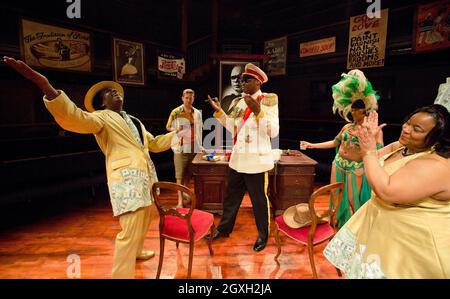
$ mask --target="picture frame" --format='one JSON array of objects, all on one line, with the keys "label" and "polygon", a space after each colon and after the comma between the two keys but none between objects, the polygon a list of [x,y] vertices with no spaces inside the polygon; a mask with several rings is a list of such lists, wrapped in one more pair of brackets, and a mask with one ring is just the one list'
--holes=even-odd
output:
[{"label": "picture frame", "polygon": [[442,0],[426,4],[418,5],[416,11],[414,20],[413,45],[413,51],[417,53],[435,51],[450,47],[450,26],[447,21],[450,14],[450,0]]},{"label": "picture frame", "polygon": [[22,60],[32,67],[71,72],[92,72],[93,67],[92,40],[91,34],[80,30],[54,25],[43,22],[25,18],[20,18],[20,45]]},{"label": "picture frame", "polygon": [[386,51],[388,28],[389,12],[389,8],[385,8],[380,11],[380,18],[369,18],[367,14],[358,15],[350,17],[350,21],[348,41],[347,60],[347,69],[360,69],[382,67],[385,65],[386,57]]},{"label": "picture frame", "polygon": [[265,40],[264,47],[264,54],[270,55],[270,58],[264,60],[264,68],[266,72],[269,77],[278,76],[285,76],[287,67],[286,63],[287,57],[287,47],[288,41],[287,36],[282,37],[266,41]]},{"label": "picture frame", "polygon": [[239,96],[242,92],[242,87],[240,81],[240,76],[244,70],[246,64],[251,63],[259,67],[260,67],[260,62],[255,60],[220,60],[219,75],[218,98],[221,103],[224,101],[230,102],[233,97]]},{"label": "picture frame", "polygon": [[160,50],[157,54],[157,78],[160,80],[173,80],[182,81],[186,74],[186,63],[184,55],[182,53],[178,53],[167,51]]},{"label": "picture frame", "polygon": [[131,85],[146,86],[145,54],[145,48],[143,43],[122,39],[113,37],[112,42],[113,56],[113,66],[114,80],[119,83],[126,85]]}]

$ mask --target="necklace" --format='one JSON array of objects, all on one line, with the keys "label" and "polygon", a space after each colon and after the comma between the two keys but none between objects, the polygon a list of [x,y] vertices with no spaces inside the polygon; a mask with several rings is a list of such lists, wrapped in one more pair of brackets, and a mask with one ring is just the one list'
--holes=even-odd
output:
[{"label": "necklace", "polygon": [[401,152],[403,156],[407,156],[415,154],[414,152],[411,152],[405,147]]}]

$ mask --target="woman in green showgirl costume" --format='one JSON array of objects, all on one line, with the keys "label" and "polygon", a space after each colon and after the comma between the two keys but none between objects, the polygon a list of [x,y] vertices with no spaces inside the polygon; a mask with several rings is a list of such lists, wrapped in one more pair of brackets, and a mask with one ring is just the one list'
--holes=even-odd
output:
[{"label": "woman in green showgirl costume", "polygon": [[[370,197],[371,193],[371,189],[364,174],[364,168],[362,156],[359,147],[359,141],[356,135],[358,127],[362,125],[365,116],[371,111],[377,110],[378,106],[377,101],[379,97],[373,89],[371,84],[367,79],[362,71],[358,70],[352,70],[347,73],[342,74],[340,81],[332,87],[332,95],[334,100],[333,109],[334,113],[338,112],[340,116],[349,122],[341,130],[334,140],[318,143],[312,143],[305,141],[300,141],[300,145],[301,149],[323,149],[336,148],[336,155],[332,164],[331,179],[331,183],[338,182],[344,182],[344,191],[342,200],[337,213],[338,226],[342,227],[351,216],[352,212],[358,210]],[[381,130],[377,137],[377,147],[381,148],[383,144],[383,138]],[[353,121],[348,118],[351,113]]]}]

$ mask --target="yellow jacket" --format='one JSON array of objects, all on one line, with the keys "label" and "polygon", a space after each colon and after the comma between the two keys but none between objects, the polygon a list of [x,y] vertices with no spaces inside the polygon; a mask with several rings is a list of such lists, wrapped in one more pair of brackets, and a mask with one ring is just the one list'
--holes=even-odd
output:
[{"label": "yellow jacket", "polygon": [[161,152],[169,149],[174,132],[155,137],[148,132],[139,120],[131,116],[134,120],[139,122],[143,138],[143,145],[139,144],[132,134],[127,124],[121,115],[111,110],[102,110],[91,113],[78,108],[62,90],[56,99],[48,100],[44,95],[44,102],[46,107],[61,127],[69,131],[85,134],[91,133],[95,135],[96,140],[105,157],[106,163],[106,171],[111,202],[114,216],[120,215],[152,204],[152,199],[150,189],[153,183],[157,181],[156,171],[148,152]]}]

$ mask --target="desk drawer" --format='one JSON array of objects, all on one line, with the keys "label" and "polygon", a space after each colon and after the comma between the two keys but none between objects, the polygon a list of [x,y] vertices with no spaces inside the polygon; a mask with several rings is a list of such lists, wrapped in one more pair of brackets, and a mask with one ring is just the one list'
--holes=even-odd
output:
[{"label": "desk drawer", "polygon": [[222,175],[226,176],[228,172],[228,166],[226,165],[212,165],[208,167],[203,167],[193,166],[192,171],[194,176],[195,175]]},{"label": "desk drawer", "polygon": [[315,174],[315,170],[314,166],[287,166],[279,167],[278,165],[277,169],[277,173],[280,175],[287,174],[308,174],[312,175]]},{"label": "desk drawer", "polygon": [[311,188],[313,185],[314,180],[314,176],[294,176],[288,175],[290,176],[284,176],[278,175],[277,178],[277,187],[280,191],[280,188],[284,189],[286,188],[290,189],[303,188]]}]

